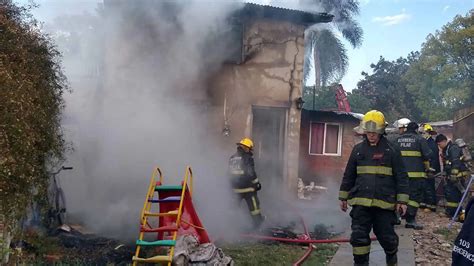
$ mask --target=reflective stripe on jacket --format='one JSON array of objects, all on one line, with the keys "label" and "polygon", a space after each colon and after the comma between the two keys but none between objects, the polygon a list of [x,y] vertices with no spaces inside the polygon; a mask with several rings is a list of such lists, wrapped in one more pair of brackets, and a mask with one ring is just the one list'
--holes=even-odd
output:
[{"label": "reflective stripe on jacket", "polygon": [[236,154],[232,155],[229,161],[228,173],[231,179],[231,183],[235,193],[245,193],[252,192],[256,191],[256,185],[258,181],[255,170],[254,161],[253,157],[251,152],[247,153],[241,148],[238,146]]},{"label": "reflective stripe on jacket", "polygon": [[452,175],[459,175],[460,172],[467,172],[468,170],[467,166],[461,161],[462,151],[460,147],[456,144],[449,141],[444,151],[444,155],[446,159],[446,163],[445,167],[447,174]]},{"label": "reflective stripe on jacket", "polygon": [[428,143],[422,136],[413,131],[407,131],[397,138],[397,143],[400,149],[404,164],[409,178],[425,178],[426,174],[425,169],[429,167],[428,161],[431,159],[433,151],[429,148]]},{"label": "reflective stripe on jacket", "polygon": [[345,170],[339,194],[339,200],[348,200],[349,204],[393,210],[397,202],[406,204],[409,198],[408,193],[408,178],[402,160],[400,150],[394,145],[389,143],[383,135],[376,146],[371,146],[366,139],[361,143],[357,144],[352,151]]}]

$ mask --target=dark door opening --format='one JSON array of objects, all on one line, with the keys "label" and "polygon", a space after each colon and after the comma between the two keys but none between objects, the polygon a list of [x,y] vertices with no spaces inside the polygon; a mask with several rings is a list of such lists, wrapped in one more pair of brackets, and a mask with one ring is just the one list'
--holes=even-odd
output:
[{"label": "dark door opening", "polygon": [[284,152],[286,116],[287,109],[283,108],[265,107],[253,107],[253,121],[252,134],[254,142],[254,152],[257,174],[263,185],[270,187],[281,187],[283,183],[284,171]]}]

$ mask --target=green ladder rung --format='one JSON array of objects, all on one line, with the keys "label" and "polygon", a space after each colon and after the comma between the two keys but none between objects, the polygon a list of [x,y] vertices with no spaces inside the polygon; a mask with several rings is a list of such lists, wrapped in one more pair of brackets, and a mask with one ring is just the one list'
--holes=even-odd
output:
[{"label": "green ladder rung", "polygon": [[183,188],[182,186],[176,185],[163,185],[159,186],[155,186],[155,191],[171,191],[182,190]]},{"label": "green ladder rung", "polygon": [[143,246],[175,246],[176,242],[175,240],[162,240],[150,242],[142,240],[137,240],[136,243],[136,245]]}]

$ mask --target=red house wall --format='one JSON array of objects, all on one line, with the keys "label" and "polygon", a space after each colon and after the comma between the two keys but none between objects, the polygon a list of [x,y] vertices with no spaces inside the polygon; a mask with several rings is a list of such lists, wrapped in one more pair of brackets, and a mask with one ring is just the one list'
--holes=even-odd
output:
[{"label": "red house wall", "polygon": [[[312,181],[319,185],[324,185],[331,181],[340,182],[347,162],[354,145],[360,141],[360,137],[355,136],[353,130],[359,123],[358,119],[349,114],[338,114],[334,112],[322,111],[309,111],[303,110],[301,120],[300,143],[300,152],[299,175],[306,184]],[[342,125],[342,141],[341,156],[313,155],[309,154],[310,136],[310,126],[311,122],[327,122],[338,123]]]}]

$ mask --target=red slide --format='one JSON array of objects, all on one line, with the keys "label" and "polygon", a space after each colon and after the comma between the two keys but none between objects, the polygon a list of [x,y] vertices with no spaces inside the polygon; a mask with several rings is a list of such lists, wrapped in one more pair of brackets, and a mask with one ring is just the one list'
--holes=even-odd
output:
[{"label": "red slide", "polygon": [[[184,194],[184,195],[181,219],[180,220],[180,225],[178,228],[178,235],[187,235],[191,234],[197,237],[201,244],[210,242],[209,237],[200,220],[195,209],[192,201],[192,197],[187,187]],[[166,201],[166,199],[174,198],[179,199],[181,196],[181,190],[176,190],[172,191],[161,191],[159,194],[159,200]],[[166,204],[160,204],[160,212],[164,213],[179,209],[180,201],[175,202],[169,202]],[[176,219],[173,217],[160,217],[159,222],[160,226],[173,227],[177,226],[175,225]],[[162,233],[160,231],[158,234],[158,239],[163,239]]]}]

